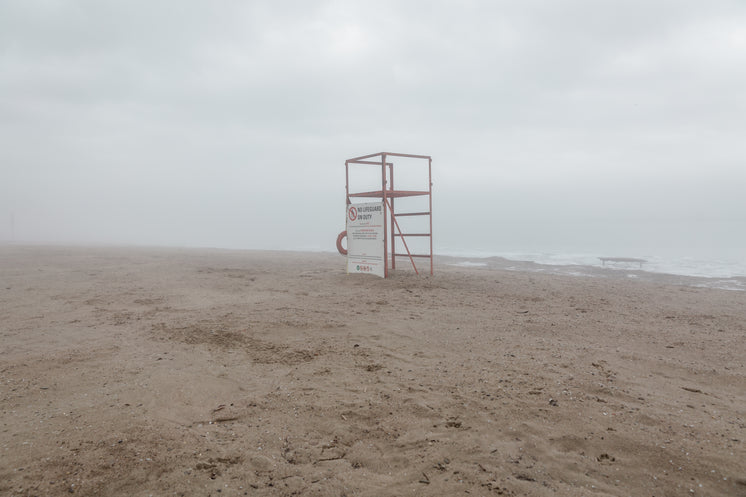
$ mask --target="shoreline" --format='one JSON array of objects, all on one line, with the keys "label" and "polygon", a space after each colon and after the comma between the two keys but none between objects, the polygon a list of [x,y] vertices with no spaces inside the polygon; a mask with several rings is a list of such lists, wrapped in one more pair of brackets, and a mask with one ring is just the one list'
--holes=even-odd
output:
[{"label": "shoreline", "polygon": [[[566,263],[558,262],[548,263],[496,255],[483,255],[467,256],[447,255],[435,253],[435,267],[450,266],[479,268],[588,277],[615,278],[663,283],[667,284],[735,291],[746,291],[746,276],[723,276],[683,274],[646,268],[645,264],[650,265],[650,261],[644,259],[643,266],[639,267],[639,259],[635,258],[634,264],[602,265],[601,260],[610,257],[583,256],[587,259],[598,260],[598,265],[579,262]],[[252,249],[236,248],[141,245],[93,244],[69,244],[0,242],[0,251],[4,248],[67,250],[89,249],[114,250],[199,252],[256,254],[261,253],[275,253],[316,254],[344,258],[334,250],[266,249]],[[404,269],[403,272],[411,271],[407,257],[400,257],[396,259]]]}]

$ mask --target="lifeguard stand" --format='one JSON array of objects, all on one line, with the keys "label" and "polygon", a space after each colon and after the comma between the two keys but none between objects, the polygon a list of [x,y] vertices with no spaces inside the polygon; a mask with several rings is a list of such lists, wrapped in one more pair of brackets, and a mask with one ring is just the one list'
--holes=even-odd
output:
[{"label": "lifeguard stand", "polygon": [[[407,257],[411,263],[415,273],[420,274],[415,263],[415,258],[422,258],[429,259],[430,265],[430,274],[433,275],[432,210],[432,160],[430,156],[385,152],[381,152],[345,160],[346,174],[346,203],[349,208],[355,198],[378,199],[383,203],[384,263],[384,277],[388,277],[389,259],[392,269],[396,269],[396,257]],[[394,178],[394,162],[398,159],[404,159],[409,162],[427,161],[427,189],[399,190],[395,189]],[[380,166],[380,189],[368,191],[350,191],[350,165],[373,166]],[[396,212],[395,207],[395,199],[405,197],[427,197],[426,209],[414,212]],[[427,227],[425,232],[403,232],[398,219],[402,217],[426,219],[425,223],[417,223]],[[427,243],[423,245],[429,248],[426,253],[412,253],[407,242],[408,237],[426,237]],[[404,252],[397,251],[397,239],[401,241]],[[425,162],[420,164],[407,164],[415,167],[425,167]]]}]

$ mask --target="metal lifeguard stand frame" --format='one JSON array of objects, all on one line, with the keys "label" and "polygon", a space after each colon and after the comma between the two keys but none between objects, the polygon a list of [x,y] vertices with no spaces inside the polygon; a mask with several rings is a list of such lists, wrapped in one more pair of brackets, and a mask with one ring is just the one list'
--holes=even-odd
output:
[{"label": "metal lifeguard stand frame", "polygon": [[[388,278],[389,258],[390,253],[391,268],[396,270],[396,257],[408,257],[416,274],[419,274],[414,258],[428,258],[430,262],[430,274],[433,275],[432,210],[432,160],[430,156],[385,152],[377,153],[345,160],[346,176],[346,202],[348,209],[352,202],[351,198],[368,198],[381,199],[384,210],[383,220],[384,240],[384,276]],[[427,184],[427,190],[395,190],[394,185],[394,162],[395,158],[402,158],[426,160],[428,173]],[[381,166],[381,189],[372,191],[350,192],[350,165]],[[395,199],[405,197],[415,197],[418,196],[427,196],[428,210],[419,212],[395,212]],[[397,218],[407,216],[428,216],[429,229],[428,233],[403,233]],[[429,241],[429,253],[412,254],[407,244],[406,237],[427,237]],[[396,242],[397,238],[401,240],[406,253],[396,253]]]}]

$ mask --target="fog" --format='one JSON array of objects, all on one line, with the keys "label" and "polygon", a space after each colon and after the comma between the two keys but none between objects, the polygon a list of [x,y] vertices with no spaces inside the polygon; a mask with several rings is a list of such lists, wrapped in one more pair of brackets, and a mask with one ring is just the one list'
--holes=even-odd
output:
[{"label": "fog", "polygon": [[334,250],[335,235],[344,228],[344,160],[384,150],[433,156],[435,252],[575,251],[613,254],[665,253],[735,256],[746,253],[746,6],[742,1],[574,1],[556,2],[398,2],[291,1],[219,2],[3,1],[0,5],[0,242],[120,244],[239,248]]}]

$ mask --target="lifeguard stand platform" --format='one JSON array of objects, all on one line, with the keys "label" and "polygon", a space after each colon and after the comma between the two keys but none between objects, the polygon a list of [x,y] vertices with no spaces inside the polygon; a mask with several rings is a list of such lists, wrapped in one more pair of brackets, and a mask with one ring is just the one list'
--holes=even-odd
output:
[{"label": "lifeguard stand platform", "polygon": [[[432,210],[432,160],[430,156],[385,152],[381,152],[346,160],[346,202],[348,210],[360,199],[366,199],[370,202],[379,201],[383,207],[383,251],[384,277],[388,277],[389,261],[391,269],[396,269],[397,257],[408,258],[416,274],[420,274],[414,259],[429,259],[430,274],[433,275]],[[356,171],[351,166],[368,168],[368,180],[364,186],[375,188],[367,191],[355,191],[351,189],[350,176]],[[397,170],[406,181],[402,181],[409,187],[415,177],[416,189],[395,189],[395,162],[407,167],[407,171]],[[407,197],[419,197],[420,201],[404,202],[403,211],[396,211],[400,204],[395,201]],[[372,166],[380,166],[380,172],[376,179],[369,175]],[[409,249],[413,238],[417,238],[418,253],[414,253]],[[416,231],[407,231],[407,226],[416,228]],[[419,220],[413,223],[401,220]],[[380,181],[380,189],[376,188]]]}]

